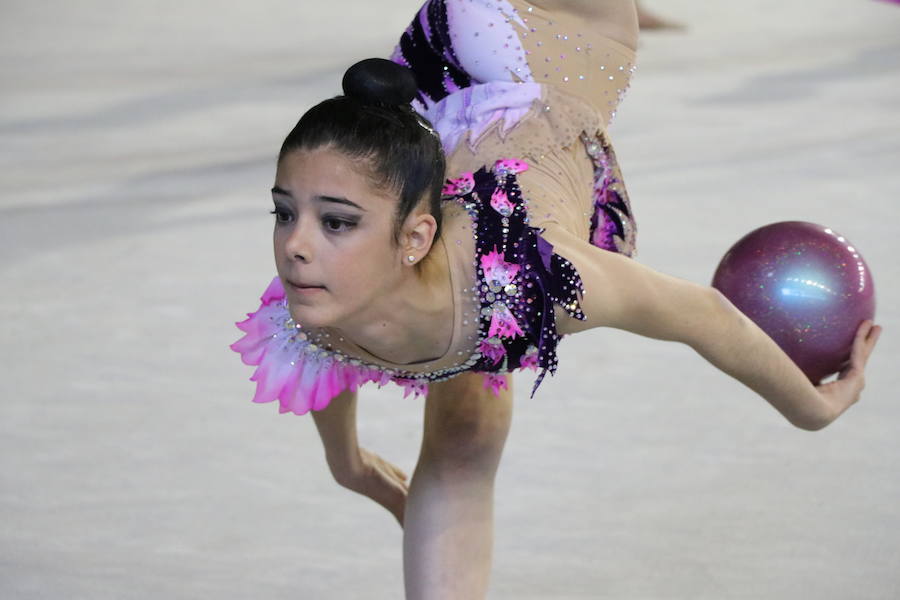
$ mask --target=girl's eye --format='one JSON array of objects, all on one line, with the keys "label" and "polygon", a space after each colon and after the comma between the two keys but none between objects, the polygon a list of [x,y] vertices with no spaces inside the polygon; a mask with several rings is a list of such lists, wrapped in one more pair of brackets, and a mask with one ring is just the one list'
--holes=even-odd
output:
[{"label": "girl's eye", "polygon": [[353,228],[356,224],[355,222],[331,217],[327,217],[323,219],[323,223],[327,231],[332,232],[342,232]]},{"label": "girl's eye", "polygon": [[277,207],[269,213],[275,215],[275,219],[277,223],[287,223],[291,221],[292,217],[291,213],[283,209]]}]

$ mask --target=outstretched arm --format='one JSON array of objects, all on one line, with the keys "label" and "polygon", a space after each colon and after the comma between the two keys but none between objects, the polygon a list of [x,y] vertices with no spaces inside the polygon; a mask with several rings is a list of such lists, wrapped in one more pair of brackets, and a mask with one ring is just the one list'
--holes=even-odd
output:
[{"label": "outstretched arm", "polygon": [[770,337],[716,289],[660,273],[625,256],[595,247],[558,228],[550,227],[542,235],[555,246],[555,251],[572,262],[582,277],[586,291],[581,304],[587,320],[581,321],[568,317],[559,307],[556,312],[559,333],[571,333],[596,327],[612,327],[626,330],[651,338],[685,343],[722,371],[737,379],[763,397],[791,423],[801,429],[816,430],[829,424],[858,399],[864,384],[864,365],[882,329],[867,322],[860,326],[850,363],[840,376],[839,385],[814,386],[800,369]]}]

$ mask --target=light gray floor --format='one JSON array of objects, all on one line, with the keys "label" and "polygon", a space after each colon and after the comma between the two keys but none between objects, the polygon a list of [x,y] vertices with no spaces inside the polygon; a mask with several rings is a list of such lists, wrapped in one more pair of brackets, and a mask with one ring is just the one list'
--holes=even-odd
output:
[{"label": "light gray floor", "polygon": [[[0,379],[0,598],[239,598],[394,599],[402,597],[401,530],[386,510],[332,483],[310,417],[279,416],[273,405],[252,406],[250,372],[227,347],[239,334],[231,324],[253,308],[272,271],[268,190],[280,139],[311,103],[338,92],[341,71],[357,58],[386,54],[416,8],[416,1],[219,3],[207,0],[40,2],[5,0],[0,7],[0,300],[2,372]],[[687,348],[608,329],[565,340],[559,373],[529,400],[530,376],[517,378],[515,419],[497,481],[495,563],[491,599],[891,599],[900,597],[900,457],[898,226],[900,191],[900,6],[865,0],[757,0],[727,3],[675,0],[647,5],[690,25],[686,32],[645,35],[632,87],[612,129],[639,223],[639,261],[673,275],[707,284],[724,250],[749,230],[777,220],[804,220],[830,225],[861,249],[875,277],[882,338],[871,360],[863,401],[819,434],[795,430],[750,390],[719,372]],[[421,437],[421,404],[387,388],[363,393],[359,431],[363,444],[412,472]]]}]

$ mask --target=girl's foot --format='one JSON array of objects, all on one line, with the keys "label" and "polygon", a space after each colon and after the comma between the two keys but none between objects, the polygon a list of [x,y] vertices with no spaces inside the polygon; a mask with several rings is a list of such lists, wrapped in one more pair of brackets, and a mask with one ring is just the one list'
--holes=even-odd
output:
[{"label": "girl's foot", "polygon": [[640,3],[637,3],[638,20],[639,28],[643,30],[670,29],[680,30],[685,28],[683,24],[667,20],[660,17],[643,9]]}]

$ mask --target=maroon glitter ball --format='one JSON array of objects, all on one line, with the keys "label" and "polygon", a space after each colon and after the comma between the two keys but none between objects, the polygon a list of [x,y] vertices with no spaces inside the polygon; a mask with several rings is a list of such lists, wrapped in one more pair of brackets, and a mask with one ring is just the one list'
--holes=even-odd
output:
[{"label": "maroon glitter ball", "polygon": [[860,324],[875,315],[875,293],[871,272],[856,247],[831,228],[803,221],[788,221],[770,224],[750,232],[731,247],[721,260],[713,278],[712,286],[720,290],[738,308],[765,331],[794,361],[816,386],[825,377],[840,370],[849,359],[853,341]]}]

